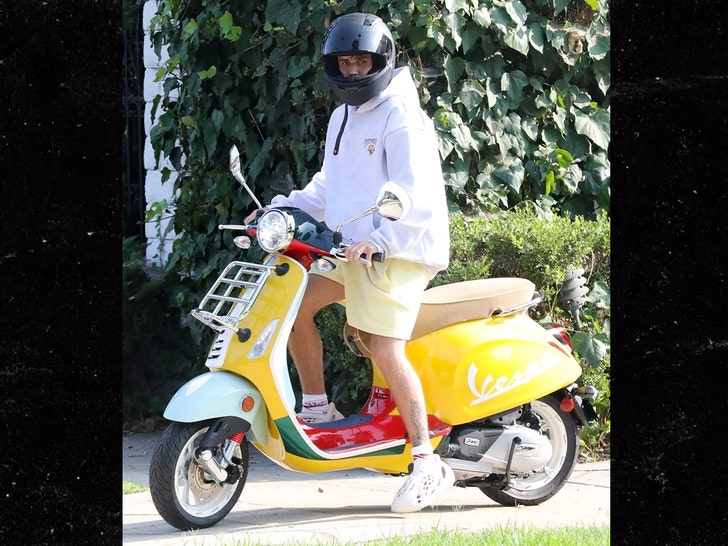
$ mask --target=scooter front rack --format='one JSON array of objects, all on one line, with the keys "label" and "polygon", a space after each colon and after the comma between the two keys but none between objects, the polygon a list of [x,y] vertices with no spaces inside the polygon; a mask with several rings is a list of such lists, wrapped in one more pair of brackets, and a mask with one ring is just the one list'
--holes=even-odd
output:
[{"label": "scooter front rack", "polygon": [[193,316],[207,326],[220,333],[227,329],[239,333],[238,323],[250,310],[270,274],[270,267],[258,264],[234,261],[226,267],[200,303],[198,308],[191,310]]}]

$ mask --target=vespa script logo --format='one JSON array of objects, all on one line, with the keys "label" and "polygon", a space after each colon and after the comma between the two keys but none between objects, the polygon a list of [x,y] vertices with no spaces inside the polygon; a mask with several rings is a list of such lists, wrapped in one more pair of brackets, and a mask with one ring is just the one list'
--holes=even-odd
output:
[{"label": "vespa script logo", "polygon": [[517,370],[511,377],[505,376],[501,376],[493,383],[494,379],[492,375],[488,375],[483,382],[479,390],[476,386],[476,376],[478,372],[478,368],[475,363],[471,363],[468,374],[468,385],[475,398],[469,405],[472,406],[482,403],[519,387],[533,380],[555,365],[559,358],[554,355],[548,354],[542,357],[540,361],[534,361],[528,364],[524,372]]}]

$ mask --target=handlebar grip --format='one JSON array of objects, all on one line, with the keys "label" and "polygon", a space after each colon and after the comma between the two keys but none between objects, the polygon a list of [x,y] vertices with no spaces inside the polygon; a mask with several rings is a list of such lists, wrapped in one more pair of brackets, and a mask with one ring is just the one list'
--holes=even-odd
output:
[{"label": "handlebar grip", "polygon": [[384,260],[384,253],[380,252],[375,252],[377,253],[373,253],[371,257],[372,261],[381,262],[385,261]]}]

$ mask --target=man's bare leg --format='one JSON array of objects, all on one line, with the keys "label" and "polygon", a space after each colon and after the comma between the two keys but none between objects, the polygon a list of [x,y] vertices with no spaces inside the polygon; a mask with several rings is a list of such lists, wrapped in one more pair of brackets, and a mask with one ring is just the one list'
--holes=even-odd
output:
[{"label": "man's bare leg", "polygon": [[288,347],[299,375],[303,394],[320,394],[325,392],[323,369],[323,353],[321,337],[314,319],[319,310],[328,305],[344,299],[344,287],[335,281],[316,275],[310,275],[308,285],[299,312],[294,322],[294,327],[289,339]]},{"label": "man's bare leg", "polygon": [[372,359],[380,368],[390,388],[392,395],[401,415],[413,446],[429,445],[429,434],[424,396],[420,381],[406,356],[404,349],[406,341],[388,337],[372,335],[371,345]]},{"label": "man's bare leg", "polygon": [[400,513],[417,511],[435,502],[438,495],[455,483],[455,477],[452,469],[435,455],[429,440],[426,409],[421,383],[404,351],[405,341],[381,336],[372,336],[372,359],[377,363],[390,387],[391,392],[408,432],[412,446],[414,469],[395,496],[391,506],[392,511]]}]

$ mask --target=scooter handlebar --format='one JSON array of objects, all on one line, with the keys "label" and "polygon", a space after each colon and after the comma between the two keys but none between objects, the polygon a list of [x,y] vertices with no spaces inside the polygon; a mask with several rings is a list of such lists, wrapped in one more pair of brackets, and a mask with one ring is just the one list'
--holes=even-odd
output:
[{"label": "scooter handlebar", "polygon": [[[371,261],[366,259],[366,254],[362,253],[359,259],[362,264],[368,267],[372,267],[372,262],[380,262],[380,263],[384,261],[384,252],[376,252],[371,255]],[[343,242],[340,243],[331,250],[331,255],[342,261],[348,261],[344,255],[344,251],[349,245],[349,243]]]}]

